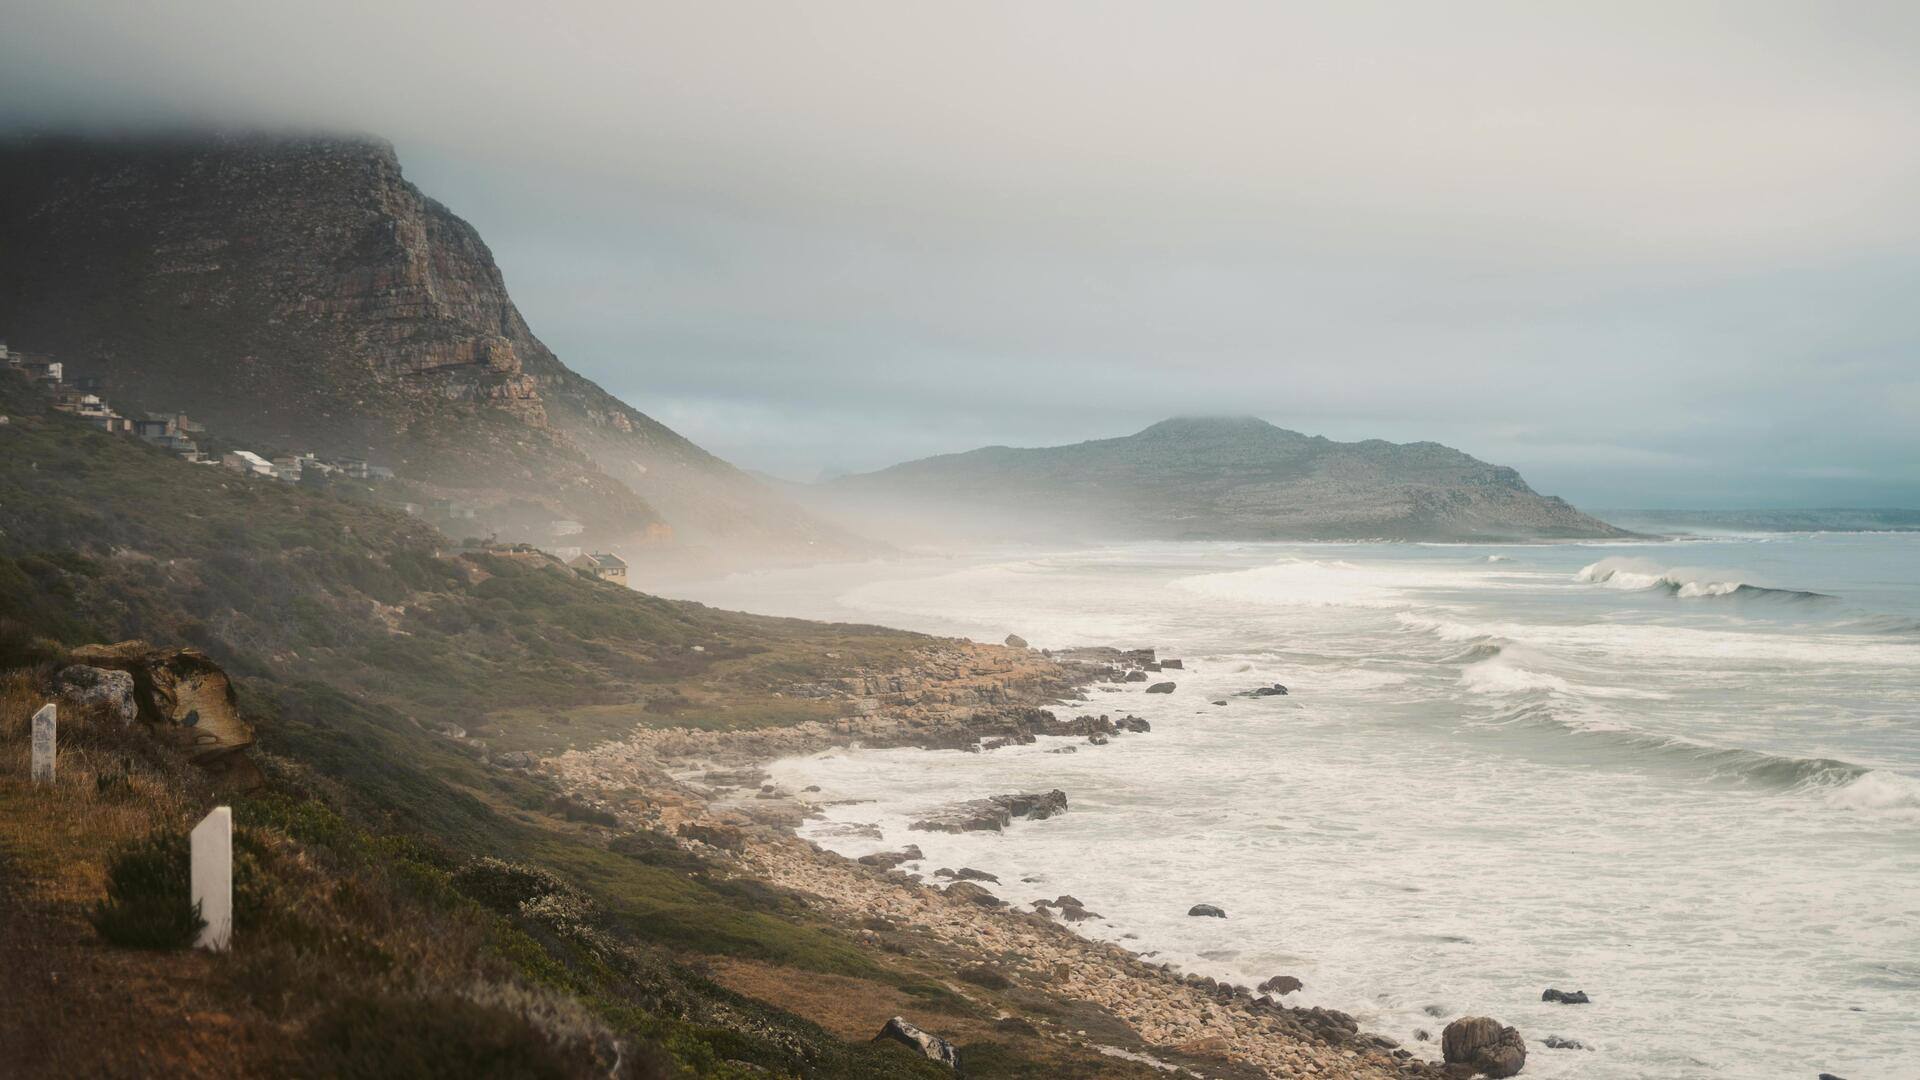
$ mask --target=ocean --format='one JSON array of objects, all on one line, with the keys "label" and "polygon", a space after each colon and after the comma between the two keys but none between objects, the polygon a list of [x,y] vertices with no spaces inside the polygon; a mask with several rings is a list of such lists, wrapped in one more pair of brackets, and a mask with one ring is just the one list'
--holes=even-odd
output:
[{"label": "ocean", "polygon": [[[679,591],[712,604],[770,613],[874,623],[993,641],[1015,632],[1036,646],[1151,646],[1186,663],[1172,695],[1145,695],[1142,684],[1094,689],[1083,711],[1146,717],[1153,730],[1097,747],[1063,738],[981,754],[897,749],[840,751],[777,763],[775,783],[845,800],[802,833],[847,856],[920,844],[923,871],[967,865],[999,876],[998,894],[1016,904],[1069,892],[1105,918],[1076,928],[1181,968],[1248,985],[1285,973],[1305,984],[1287,1003],[1330,1006],[1430,1057],[1449,1018],[1485,1014],[1518,1027],[1530,1042],[1527,1076],[1773,1078],[1833,1073],[1851,1080],[1912,1076],[1920,1024],[1920,533],[1716,535],[1661,542],[1530,545],[1131,544],[741,575]],[[1059,787],[1071,812],[996,834],[908,833],[916,813],[955,799]],[[1590,1005],[1542,1003],[1545,988],[1587,991]],[[1224,907],[1226,920],[1186,916],[1198,902]],[[1237,696],[1278,681],[1288,696]],[[853,822],[880,826],[882,840],[852,834]],[[1547,1036],[1579,1041],[1586,1049],[1547,1049]]]}]

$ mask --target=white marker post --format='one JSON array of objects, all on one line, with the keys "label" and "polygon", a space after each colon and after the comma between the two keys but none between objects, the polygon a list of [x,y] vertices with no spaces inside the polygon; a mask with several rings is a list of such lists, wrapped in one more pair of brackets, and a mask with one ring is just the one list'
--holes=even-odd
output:
[{"label": "white marker post", "polygon": [[57,743],[57,706],[49,702],[33,715],[31,733],[31,779],[35,782],[54,783]]},{"label": "white marker post", "polygon": [[232,816],[230,807],[221,806],[216,808],[191,831],[190,838],[191,864],[191,900],[198,904],[205,924],[196,941],[196,947],[222,952],[229,948],[232,926]]}]

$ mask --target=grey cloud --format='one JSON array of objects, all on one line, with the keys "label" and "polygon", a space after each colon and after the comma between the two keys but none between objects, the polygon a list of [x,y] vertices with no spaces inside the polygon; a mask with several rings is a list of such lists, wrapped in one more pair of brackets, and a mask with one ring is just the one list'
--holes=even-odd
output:
[{"label": "grey cloud", "polygon": [[1920,502],[1916,321],[1908,298],[1920,267],[1919,11],[1909,4],[1304,5],[1060,4],[24,4],[0,0],[0,122],[12,127],[220,122],[344,127],[393,137],[414,179],[481,227],[533,327],[574,366],[740,464],[798,477],[990,442],[1040,444],[1123,432],[1172,413],[1247,412],[1332,437],[1434,438],[1518,467],[1538,486],[1589,504]]}]

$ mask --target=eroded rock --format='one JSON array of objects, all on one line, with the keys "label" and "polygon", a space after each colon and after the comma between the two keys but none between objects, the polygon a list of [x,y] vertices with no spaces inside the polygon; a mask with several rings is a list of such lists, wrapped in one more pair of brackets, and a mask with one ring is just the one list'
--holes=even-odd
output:
[{"label": "eroded rock", "polygon": [[1217,906],[1209,904],[1196,904],[1190,908],[1187,914],[1191,917],[1201,917],[1226,918],[1227,916],[1224,910]]}]

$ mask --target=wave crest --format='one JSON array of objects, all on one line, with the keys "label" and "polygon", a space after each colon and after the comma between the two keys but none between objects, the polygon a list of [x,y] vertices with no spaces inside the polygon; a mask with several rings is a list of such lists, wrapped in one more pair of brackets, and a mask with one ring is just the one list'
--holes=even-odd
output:
[{"label": "wave crest", "polygon": [[1804,590],[1782,589],[1753,585],[1734,578],[1721,577],[1714,571],[1685,568],[1664,568],[1643,558],[1610,557],[1588,565],[1576,573],[1575,581],[1629,591],[1660,589],[1680,598],[1755,597],[1802,600],[1831,599],[1830,595]]}]

